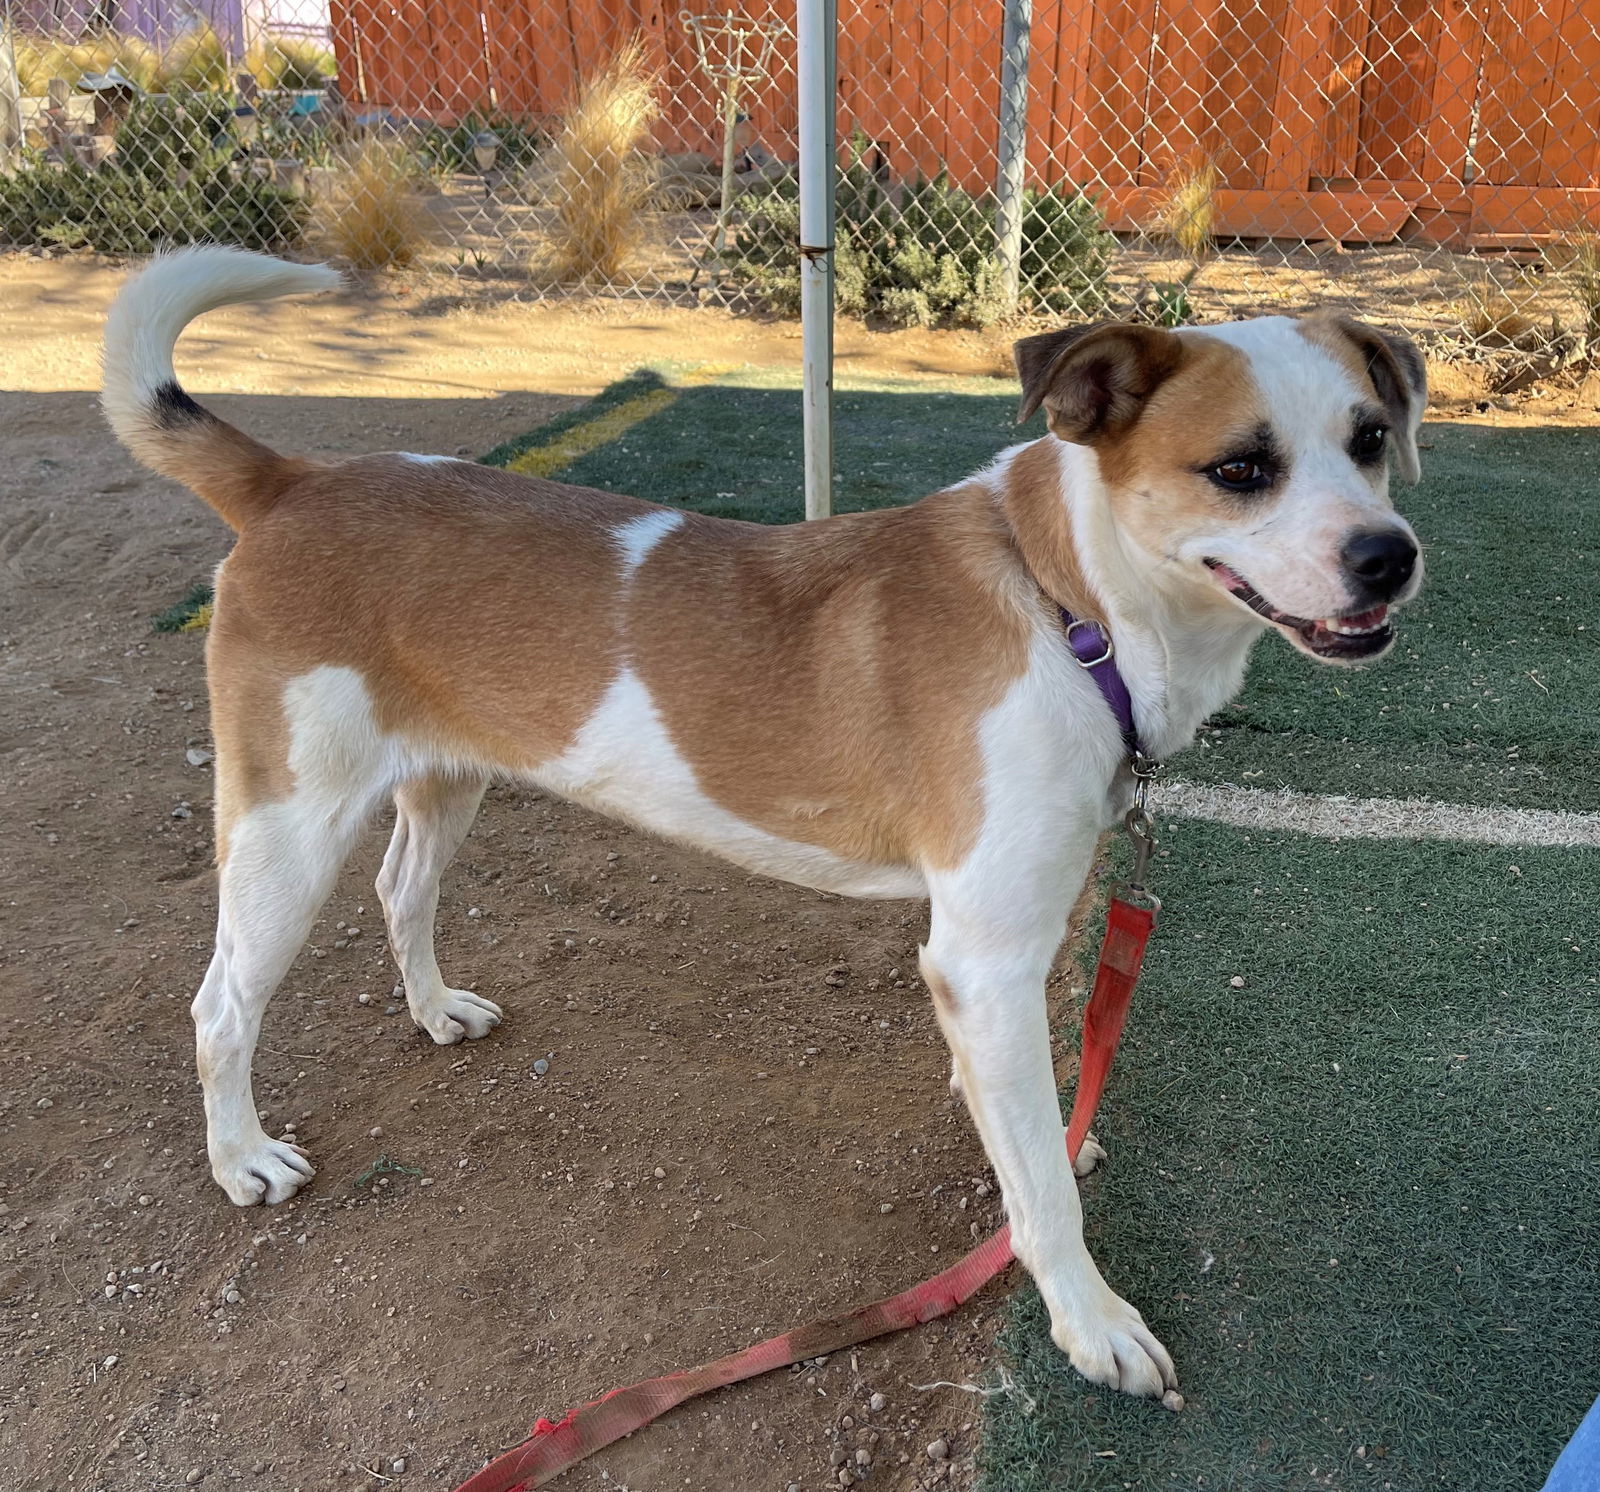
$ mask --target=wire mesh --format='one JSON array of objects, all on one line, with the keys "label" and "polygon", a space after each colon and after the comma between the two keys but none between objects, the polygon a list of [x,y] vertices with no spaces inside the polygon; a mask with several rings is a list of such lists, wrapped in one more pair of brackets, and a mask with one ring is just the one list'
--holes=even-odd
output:
[{"label": "wire mesh", "polygon": [[[841,310],[890,324],[979,325],[1017,313],[1134,317],[1172,325],[1335,303],[1414,331],[1447,357],[1579,360],[1600,334],[1600,11],[1575,0],[1205,0],[839,0],[839,289]],[[794,310],[798,296],[794,47],[785,10],[754,0],[718,9],[651,0],[8,0],[0,69],[0,242],[29,249],[139,252],[159,242],[204,238],[343,256],[370,267],[409,262],[495,293],[644,295]],[[1009,71],[1002,56],[1009,9],[1014,46]],[[733,108],[727,72],[742,70]]]}]

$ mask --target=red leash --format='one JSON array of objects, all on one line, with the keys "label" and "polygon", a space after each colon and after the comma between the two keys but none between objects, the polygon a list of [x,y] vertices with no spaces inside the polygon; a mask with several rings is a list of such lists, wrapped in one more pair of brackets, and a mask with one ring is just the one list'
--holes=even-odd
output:
[{"label": "red leash", "polygon": [[[573,1410],[557,1423],[540,1418],[529,1437],[460,1485],[455,1492],[512,1492],[540,1487],[591,1453],[631,1433],[682,1402],[714,1389],[943,1316],[965,1302],[1013,1261],[1007,1225],[951,1267],[908,1290],[842,1316],[819,1320],[699,1367],[637,1382]],[[1066,1139],[1070,1159],[1074,1161],[1097,1108],[1121,1033],[1154,921],[1155,899],[1143,893],[1140,905],[1118,893],[1109,906],[1107,928],[1085,1017],[1078,1085]],[[1140,894],[1145,850],[1134,876],[1134,890]]]}]

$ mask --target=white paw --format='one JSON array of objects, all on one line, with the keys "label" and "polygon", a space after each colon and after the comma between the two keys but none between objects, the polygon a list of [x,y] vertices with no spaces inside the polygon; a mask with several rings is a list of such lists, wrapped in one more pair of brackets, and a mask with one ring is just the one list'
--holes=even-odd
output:
[{"label": "white paw", "polygon": [[437,1044],[446,1045],[483,1037],[502,1020],[503,1011],[497,1004],[470,991],[443,989],[436,998],[420,1008],[414,1003],[411,1008],[414,1022],[429,1034]]},{"label": "white paw", "polygon": [[1090,1381],[1137,1396],[1159,1398],[1178,1384],[1170,1355],[1144,1322],[1140,1313],[1101,1281],[1088,1292],[1087,1310],[1066,1310],[1056,1316],[1052,1329],[1053,1340],[1069,1357],[1075,1369]]},{"label": "white paw", "polygon": [[1087,1132],[1073,1164],[1074,1174],[1080,1178],[1088,1176],[1107,1158],[1107,1153],[1092,1132]]},{"label": "white paw", "polygon": [[305,1151],[297,1145],[271,1139],[262,1134],[252,1142],[214,1153],[212,1159],[213,1177],[236,1205],[247,1206],[263,1203],[276,1205],[287,1200],[314,1177],[315,1171]]}]

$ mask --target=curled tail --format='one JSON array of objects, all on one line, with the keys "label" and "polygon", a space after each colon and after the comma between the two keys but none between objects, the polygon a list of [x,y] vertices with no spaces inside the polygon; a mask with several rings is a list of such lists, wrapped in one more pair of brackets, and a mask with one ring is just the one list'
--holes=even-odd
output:
[{"label": "curled tail", "polygon": [[177,383],[171,356],[183,327],[202,313],[229,304],[328,289],[340,283],[339,273],[325,266],[295,264],[236,249],[206,245],[160,256],[121,290],[108,316],[105,335],[102,407],[114,432],[137,460],[193,489],[237,530],[268,508],[302,466],[255,441],[201,407]]}]

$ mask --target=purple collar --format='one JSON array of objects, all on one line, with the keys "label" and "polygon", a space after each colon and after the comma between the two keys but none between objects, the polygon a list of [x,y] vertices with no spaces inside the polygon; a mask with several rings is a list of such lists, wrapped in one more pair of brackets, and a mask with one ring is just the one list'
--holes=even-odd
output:
[{"label": "purple collar", "polygon": [[1090,675],[1112,712],[1120,731],[1127,754],[1136,776],[1153,775],[1157,765],[1145,750],[1135,722],[1133,704],[1127,684],[1115,660],[1113,639],[1102,623],[1077,618],[1063,607],[1060,611],[1068,645],[1078,663]]}]

